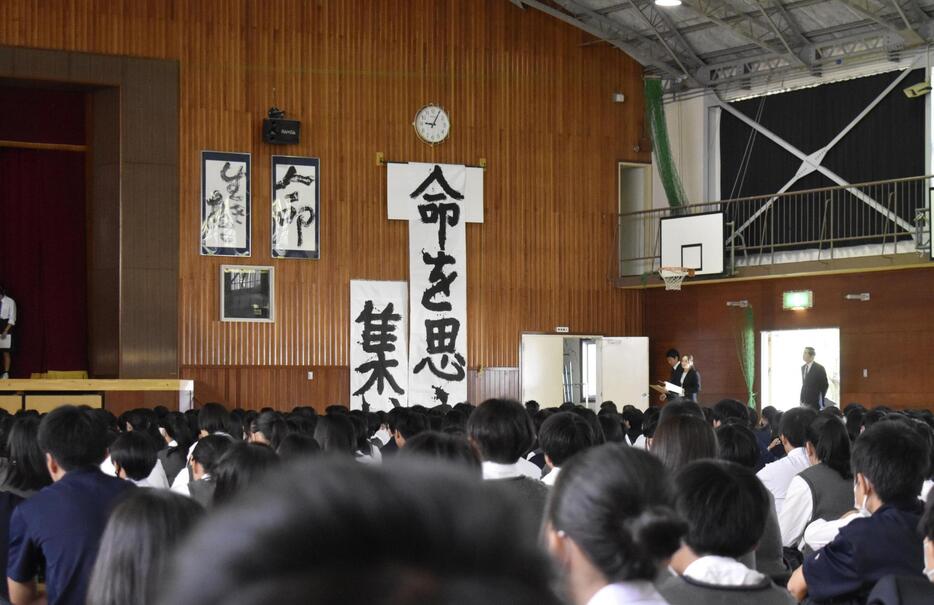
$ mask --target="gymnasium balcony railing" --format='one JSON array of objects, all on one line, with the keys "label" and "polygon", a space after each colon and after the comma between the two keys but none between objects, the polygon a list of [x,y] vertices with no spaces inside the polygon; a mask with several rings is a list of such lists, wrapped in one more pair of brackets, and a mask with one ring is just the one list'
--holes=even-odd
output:
[{"label": "gymnasium balcony railing", "polygon": [[856,269],[895,264],[915,264],[929,260],[931,226],[928,208],[934,176],[921,176],[691,204],[676,209],[662,208],[617,215],[616,235],[617,281],[621,287],[659,283],[656,273],[660,265],[660,218],[721,211],[725,214],[725,276],[752,277],[793,273]]}]

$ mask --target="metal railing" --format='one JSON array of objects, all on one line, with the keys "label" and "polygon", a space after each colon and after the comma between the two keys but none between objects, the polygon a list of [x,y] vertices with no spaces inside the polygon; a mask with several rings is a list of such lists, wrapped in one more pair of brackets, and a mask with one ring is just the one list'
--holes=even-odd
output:
[{"label": "metal railing", "polygon": [[641,276],[657,271],[660,265],[660,218],[722,211],[725,216],[725,252],[727,273],[732,274],[737,267],[769,265],[806,260],[831,261],[836,258],[859,256],[883,256],[929,250],[931,229],[928,211],[933,175],[923,176],[755,196],[694,204],[675,209],[667,208],[642,211],[618,215],[618,251],[620,277]]}]

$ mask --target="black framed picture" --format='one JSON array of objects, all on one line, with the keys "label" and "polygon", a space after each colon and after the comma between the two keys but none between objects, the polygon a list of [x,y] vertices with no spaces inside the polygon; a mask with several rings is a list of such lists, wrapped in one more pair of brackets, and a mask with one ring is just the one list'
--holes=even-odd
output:
[{"label": "black framed picture", "polygon": [[202,151],[201,164],[201,217],[200,246],[202,255],[243,257],[251,255],[251,157],[249,153]]},{"label": "black framed picture", "polygon": [[268,266],[222,265],[220,279],[220,321],[256,322],[275,322],[275,284],[274,267]]},{"label": "black framed picture", "polygon": [[272,156],[271,187],[271,252],[273,258],[320,259],[319,237],[320,231],[319,194],[320,190],[319,171],[319,159],[311,157],[279,156]]}]

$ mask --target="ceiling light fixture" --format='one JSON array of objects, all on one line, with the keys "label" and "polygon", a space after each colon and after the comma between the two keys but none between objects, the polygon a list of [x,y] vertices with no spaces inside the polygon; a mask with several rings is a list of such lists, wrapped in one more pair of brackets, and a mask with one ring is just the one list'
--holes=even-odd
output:
[{"label": "ceiling light fixture", "polygon": [[681,0],[655,0],[655,5],[663,7],[673,7],[681,5]]}]

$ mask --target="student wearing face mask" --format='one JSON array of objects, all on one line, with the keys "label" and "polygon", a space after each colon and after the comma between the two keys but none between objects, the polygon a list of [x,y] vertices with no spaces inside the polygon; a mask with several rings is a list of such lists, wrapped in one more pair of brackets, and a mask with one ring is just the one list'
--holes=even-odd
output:
[{"label": "student wearing face mask", "polygon": [[800,602],[807,596],[811,602],[865,603],[869,593],[880,579],[891,574],[918,577],[925,563],[918,528],[923,506],[918,497],[928,464],[927,446],[916,432],[900,423],[879,423],[859,436],[853,448],[851,465],[854,478],[854,500],[859,516],[841,529],[836,538],[815,554],[807,558],[789,581],[788,589]]}]

